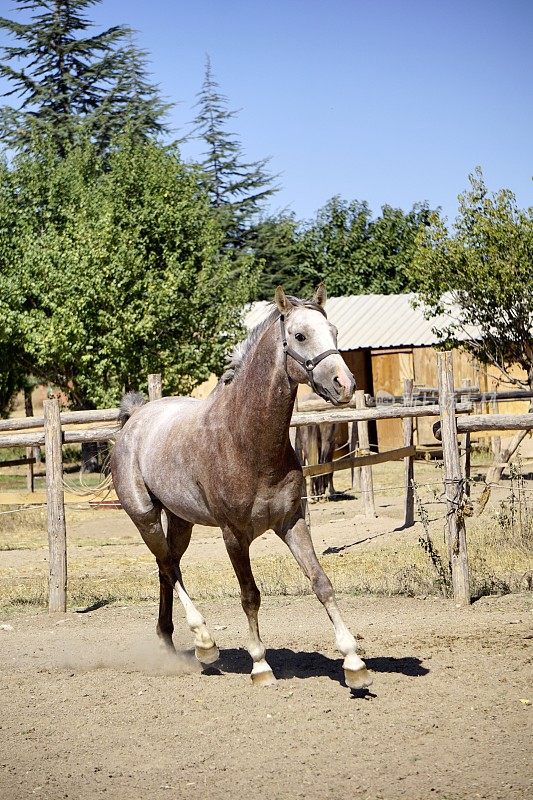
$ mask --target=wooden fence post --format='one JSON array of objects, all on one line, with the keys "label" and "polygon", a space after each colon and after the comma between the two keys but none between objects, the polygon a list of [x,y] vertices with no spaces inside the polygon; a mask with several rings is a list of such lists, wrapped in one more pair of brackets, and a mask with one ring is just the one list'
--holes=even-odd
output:
[{"label": "wooden fence post", "polygon": [[[361,469],[361,490],[365,517],[376,517],[373,487],[372,466],[363,466]],[[370,453],[368,426],[368,421],[358,421],[357,428],[360,454],[366,454]],[[357,409],[362,409],[366,407],[364,390],[356,390],[354,394]]]},{"label": "wooden fence post", "polygon": [[[31,393],[31,389],[28,387],[24,387],[24,395],[25,413],[26,417],[33,417],[33,409]],[[26,487],[29,492],[34,493],[34,461],[27,464],[26,481]],[[36,458],[35,452],[35,448],[31,447],[26,447],[26,458]]]},{"label": "wooden fence post", "polygon": [[461,469],[461,473],[464,480],[464,490],[466,496],[470,496],[470,486],[471,464],[471,435],[469,431],[460,436],[461,455],[460,459]]},{"label": "wooden fence post", "polygon": [[439,400],[445,477],[444,482],[447,510],[447,542],[454,597],[457,604],[468,605],[471,601],[470,587],[464,516],[464,480],[461,474],[459,451],[458,447],[453,374],[453,356],[451,352],[437,354],[439,386]]},{"label": "wooden fence post", "polygon": [[150,401],[162,398],[162,379],[161,374],[148,374],[148,392]]},{"label": "wooden fence post", "polygon": [[[350,446],[351,455],[354,455],[359,446],[357,426],[357,422],[350,422],[351,427]],[[357,491],[361,491],[361,471],[360,467],[351,467],[351,488]]]},{"label": "wooden fence post", "polygon": [[[465,481],[464,488],[465,494],[468,498],[470,494],[471,454],[471,434],[468,432],[461,435],[460,439],[461,455],[460,459],[461,469],[461,473]],[[464,395],[461,395],[461,403],[470,400],[472,379],[464,379],[464,386],[467,391]]]},{"label": "wooden fence post", "polygon": [[66,530],[63,485],[62,438],[59,403],[57,399],[45,399],[43,404],[44,416],[44,428],[46,471],[47,512],[49,552],[49,612],[66,612],[67,571]]},{"label": "wooden fence post", "polygon": [[[414,489],[413,485],[414,475],[414,457],[411,456],[404,459],[404,475],[405,489],[404,512],[404,528],[411,527],[414,523]],[[403,429],[403,446],[410,447],[413,443],[413,418],[406,417],[402,419]],[[404,379],[404,406],[408,406],[412,405],[413,391],[413,379]]]}]

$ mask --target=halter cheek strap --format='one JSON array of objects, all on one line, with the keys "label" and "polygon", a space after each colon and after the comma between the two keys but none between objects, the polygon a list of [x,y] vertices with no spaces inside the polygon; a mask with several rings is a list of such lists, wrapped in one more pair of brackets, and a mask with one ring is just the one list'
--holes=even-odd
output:
[{"label": "halter cheek strap", "polygon": [[285,328],[285,317],[282,313],[280,316],[280,322],[283,350],[285,354],[285,361],[289,355],[306,370],[311,387],[317,394],[320,394],[315,384],[313,377],[313,370],[319,363],[330,355],[339,353],[338,349],[330,349],[323,352],[311,359],[305,359],[303,356],[288,345]]}]

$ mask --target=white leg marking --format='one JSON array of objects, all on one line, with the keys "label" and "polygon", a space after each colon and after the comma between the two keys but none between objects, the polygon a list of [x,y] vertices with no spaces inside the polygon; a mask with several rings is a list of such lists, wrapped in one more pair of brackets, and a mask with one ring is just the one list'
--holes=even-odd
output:
[{"label": "white leg marking", "polygon": [[254,662],[251,674],[251,678],[254,685],[267,686],[276,684],[276,679],[267,661],[264,658]]},{"label": "white leg marking", "polygon": [[349,630],[343,620],[335,601],[331,600],[325,606],[328,614],[334,626],[337,648],[345,658],[343,664],[346,682],[349,687],[355,689],[364,689],[372,684],[372,678],[364,662],[357,654],[357,643],[354,637]]},{"label": "white leg marking", "polygon": [[190,629],[194,634],[194,642],[198,659],[204,663],[212,663],[218,659],[219,653],[217,646],[206,625],[205,620],[202,615],[194,605],[184,589],[179,583],[176,583],[175,590],[185,610],[187,623]]},{"label": "white leg marking", "polygon": [[253,664],[251,676],[254,685],[268,686],[276,683],[276,679],[268,663],[265,658],[266,649],[260,637],[258,623],[257,612],[248,615],[249,629],[249,636],[247,644],[248,651],[253,660]]}]

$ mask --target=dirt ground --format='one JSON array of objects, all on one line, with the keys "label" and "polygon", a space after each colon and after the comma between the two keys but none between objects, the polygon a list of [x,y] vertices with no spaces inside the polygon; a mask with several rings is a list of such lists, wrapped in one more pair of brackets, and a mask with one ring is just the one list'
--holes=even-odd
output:
[{"label": "dirt ground", "polygon": [[116,800],[166,800],[170,797],[243,798],[410,798],[485,798],[507,800],[531,796],[531,709],[531,595],[484,598],[467,610],[456,609],[448,600],[397,598],[340,598],[352,628],[362,635],[367,662],[374,674],[374,684],[365,696],[353,694],[345,687],[327,616],[313,597],[268,597],[262,605],[262,631],[278,681],[276,687],[261,689],[251,685],[249,656],[242,649],[247,624],[237,599],[201,605],[223,653],[217,666],[202,674],[189,651],[190,636],[177,610],[175,640],[182,653],[173,659],[160,652],[154,632],[155,606],[105,607],[85,614],[70,612],[62,618],[12,613],[1,620],[0,641],[2,708],[0,739],[0,796],[6,800],[75,798],[81,800],[104,797]]},{"label": "dirt ground", "polygon": [[[313,540],[318,554],[331,549],[348,552],[356,546],[380,545],[380,539],[385,538],[389,546],[396,541],[416,540],[420,532],[419,525],[407,530],[402,530],[402,501],[395,498],[387,498],[378,503],[379,516],[375,518],[363,518],[361,500],[348,499],[341,502],[317,503],[311,506]],[[122,510],[102,510],[98,511],[80,511],[68,527],[68,562],[97,555],[109,560],[126,546],[131,557],[145,558],[153,564],[153,559],[133,523]],[[209,560],[229,562],[219,529],[196,525],[190,546],[184,558],[187,564],[202,564]],[[31,550],[17,549],[3,551],[0,555],[0,564],[5,568],[44,562],[48,557],[46,531],[43,531],[42,546]],[[287,555],[287,548],[275,534],[269,531],[257,539],[252,546],[253,558],[259,558],[266,555]]]},{"label": "dirt ground", "polygon": [[[353,631],[359,634],[374,681],[370,691],[357,695],[346,687],[329,620],[314,596],[265,596],[259,618],[269,660],[278,679],[276,687],[256,688],[250,681],[251,660],[244,649],[247,624],[237,597],[198,602],[221,649],[220,662],[203,672],[190,651],[191,638],[180,606],[174,610],[176,658],[161,652],[155,633],[157,603],[106,605],[95,610],[56,616],[34,611],[0,611],[0,799],[147,800],[202,797],[211,800],[313,800],[355,798],[366,800],[467,800],[517,800],[531,796],[533,688],[532,684],[533,594],[484,597],[465,610],[443,599],[340,595],[340,604]],[[361,499],[314,505],[310,510],[316,551],[345,563],[350,555],[386,550],[392,559],[406,541],[416,541],[422,526],[402,531],[402,500],[384,491],[378,496],[378,519],[362,518]],[[141,562],[150,585],[156,581],[153,560],[122,510],[73,512],[69,518],[69,570],[106,576],[119,569],[133,572]],[[46,574],[46,533],[32,530],[0,554],[0,576]],[[191,569],[219,570],[227,560],[218,530],[198,528],[185,560]],[[287,552],[272,533],[252,545],[256,561]],[[442,509],[428,506],[437,520]],[[398,476],[390,475],[389,486],[398,484]],[[442,535],[442,520],[434,526]]]}]

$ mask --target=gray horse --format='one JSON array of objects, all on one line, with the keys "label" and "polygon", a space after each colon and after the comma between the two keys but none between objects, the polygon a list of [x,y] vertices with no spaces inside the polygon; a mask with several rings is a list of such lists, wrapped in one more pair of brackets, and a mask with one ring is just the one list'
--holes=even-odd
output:
[{"label": "gray horse", "polygon": [[[289,440],[289,426],[298,384],[306,382],[321,396],[338,406],[349,402],[354,390],[354,380],[337,349],[335,328],[328,322],[324,309],[326,292],[321,284],[310,302],[286,296],[281,287],[276,290],[275,302],[268,317],[235,349],[229,369],[206,400],[170,396],[147,404],[139,394],[125,395],[121,408],[122,429],[118,435],[112,458],[113,481],[121,503],[155,557],[159,568],[160,598],[157,633],[169,648],[173,648],[172,604],[174,590],[185,609],[188,624],[194,636],[197,659],[204,663],[213,663],[220,653],[201,613],[195,607],[184,588],[179,563],[189,544],[193,525],[219,526],[241,590],[242,605],[249,624],[248,650],[253,660],[252,681],[264,686],[275,682],[259,632],[258,621],[260,594],[252,573],[249,554],[250,543],[271,528],[288,546],[327,612],[334,627],[337,648],[344,657],[343,665],[347,686],[357,689],[371,685],[371,677],[356,650],[356,641],[341,617],[331,584],[318,562],[305,520],[302,496],[305,492],[301,468]],[[166,536],[160,519],[163,508],[168,521]]]}]

